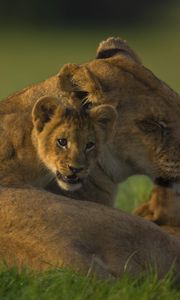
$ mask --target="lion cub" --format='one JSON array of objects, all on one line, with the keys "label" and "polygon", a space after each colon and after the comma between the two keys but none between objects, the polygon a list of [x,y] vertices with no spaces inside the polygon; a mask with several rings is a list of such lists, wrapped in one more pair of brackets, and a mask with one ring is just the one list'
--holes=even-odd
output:
[{"label": "lion cub", "polygon": [[112,106],[108,105],[101,105],[95,108],[89,109],[85,106],[70,108],[63,104],[58,98],[52,97],[43,97],[37,101],[33,108],[31,118],[31,112],[17,113],[8,114],[2,117],[0,132],[0,138],[2,142],[0,153],[0,184],[7,186],[16,186],[29,185],[41,187],[45,187],[48,182],[54,178],[62,189],[72,191],[79,189],[96,160],[102,145],[107,142],[116,118],[116,112]]}]

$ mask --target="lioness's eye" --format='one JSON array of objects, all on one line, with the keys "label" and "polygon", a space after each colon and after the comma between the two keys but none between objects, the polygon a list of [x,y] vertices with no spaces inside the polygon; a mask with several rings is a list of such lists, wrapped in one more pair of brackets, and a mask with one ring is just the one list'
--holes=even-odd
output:
[{"label": "lioness's eye", "polygon": [[87,152],[91,150],[95,147],[95,143],[93,142],[88,142],[86,145],[85,151]]},{"label": "lioness's eye", "polygon": [[67,140],[64,138],[60,139],[57,139],[57,145],[64,148],[67,146]]}]

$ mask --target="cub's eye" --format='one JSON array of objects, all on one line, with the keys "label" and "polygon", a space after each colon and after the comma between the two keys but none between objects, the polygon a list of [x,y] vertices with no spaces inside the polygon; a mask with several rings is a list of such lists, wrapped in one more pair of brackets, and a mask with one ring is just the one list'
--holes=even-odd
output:
[{"label": "cub's eye", "polygon": [[57,145],[61,147],[66,148],[67,146],[67,139],[63,138],[61,139],[57,139]]},{"label": "cub's eye", "polygon": [[89,142],[86,144],[85,151],[85,152],[89,152],[90,151],[95,147],[95,143],[93,142]]}]

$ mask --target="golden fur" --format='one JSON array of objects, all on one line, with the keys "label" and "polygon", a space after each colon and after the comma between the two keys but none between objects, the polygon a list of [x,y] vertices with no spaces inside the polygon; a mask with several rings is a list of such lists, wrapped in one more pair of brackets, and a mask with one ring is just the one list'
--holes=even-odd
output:
[{"label": "golden fur", "polygon": [[18,186],[29,185],[41,187],[45,187],[50,180],[56,179],[59,186],[63,189],[69,191],[79,189],[82,185],[83,180],[85,180],[91,168],[96,161],[102,145],[108,141],[109,135],[113,128],[116,117],[116,113],[113,107],[109,105],[101,105],[95,108],[89,109],[85,107],[77,108],[70,108],[65,106],[61,102],[59,98],[51,97],[43,97],[34,104],[31,118],[31,111],[6,114],[1,117],[1,127],[0,136],[1,140],[0,165],[0,183],[5,186]]},{"label": "golden fur", "polygon": [[0,187],[0,216],[1,220],[0,225],[0,259],[10,266],[15,265],[19,268],[27,266],[36,270],[43,270],[58,267],[64,267],[87,274],[94,273],[98,276],[106,278],[111,277],[120,277],[126,272],[132,276],[136,276],[142,272],[147,274],[150,266],[156,267],[159,278],[165,275],[174,264],[175,275],[179,276],[180,269],[180,242],[164,232],[157,226],[152,223],[135,216],[130,215],[119,210],[111,208],[91,202],[73,200],[44,191],[34,189],[6,188]]},{"label": "golden fur", "polygon": [[180,213],[179,215],[180,209],[180,196],[175,193],[172,189],[160,187],[161,186],[155,186],[151,194],[150,198],[148,202],[141,205],[135,210],[135,214],[136,214],[150,221],[154,222],[159,225],[168,232],[174,235],[180,239]]},{"label": "golden fur", "polygon": [[[104,146],[93,173],[90,173],[92,186],[96,188],[97,193],[93,193],[92,188],[84,186],[80,196],[74,193],[73,197],[82,199],[81,194],[87,195],[90,194],[96,196],[96,200],[101,198],[100,202],[112,204],[111,198],[113,198],[113,189],[116,189],[118,183],[133,174],[144,174],[149,175],[152,179],[162,177],[167,179],[178,180],[180,172],[179,153],[179,141],[178,124],[180,112],[180,107],[179,96],[174,92],[163,82],[157,78],[147,69],[142,64],[137,56],[132,49],[128,46],[126,42],[118,38],[111,38],[99,44],[97,52],[97,59],[82,65],[67,65],[56,75],[42,82],[25,89],[1,101],[0,106],[1,119],[3,114],[17,113],[16,119],[22,117],[27,111],[32,109],[37,99],[41,96],[50,95],[54,97],[60,97],[61,101],[70,102],[70,104],[87,101],[97,104],[101,103],[105,104],[109,103],[117,107],[118,113],[118,121],[113,133],[114,137],[111,144]],[[56,191],[55,187],[49,189]]]},{"label": "golden fur", "polygon": [[158,178],[162,178],[173,182],[180,179],[180,165],[179,152],[180,142],[179,131],[180,107],[180,97],[163,82],[153,75],[153,73],[143,66],[137,56],[127,45],[127,43],[119,39],[112,38],[100,44],[97,54],[97,59],[81,65],[77,65],[69,64],[64,66],[59,75],[59,83],[62,91],[62,95],[71,102],[84,101],[89,101],[95,105],[100,104],[110,104],[116,106],[118,113],[118,118],[114,132],[114,138],[111,144],[104,148],[99,160],[102,167],[105,171],[114,181],[119,182],[131,175],[136,174],[145,174],[149,176],[153,179]]},{"label": "golden fur", "polygon": [[[60,73],[42,82],[27,88],[5,99],[0,103],[1,123],[7,118],[12,119],[8,126],[1,131],[1,146],[0,151],[2,175],[3,173],[3,163],[10,157],[14,155],[14,149],[6,142],[6,137],[10,134],[9,128],[20,127],[26,122],[26,117],[32,109],[37,98],[46,95],[59,96],[62,101],[69,101],[74,104],[75,100],[91,101],[95,104],[102,103],[110,103],[117,107],[119,115],[117,125],[114,131],[114,139],[110,146],[103,147],[100,158],[93,171],[89,173],[88,178],[81,189],[77,192],[68,195],[74,198],[91,200],[105,204],[112,205],[118,182],[133,174],[140,173],[147,174],[153,178],[158,177],[168,179],[179,179],[179,133],[178,124],[180,111],[179,96],[174,92],[163,82],[157,78],[147,69],[143,66],[140,60],[126,42],[118,38],[112,38],[100,43],[97,52],[97,59],[81,66],[73,65],[68,65],[63,68]],[[25,140],[26,150],[17,142],[22,139],[22,134],[17,132],[14,136],[15,143],[19,148],[19,158],[25,155],[29,170],[25,177],[32,176],[37,165],[36,158],[31,155],[30,146]],[[44,187],[50,179],[45,177],[42,169],[38,175],[41,179],[34,182],[35,186],[42,186],[42,178],[44,178]],[[14,174],[14,179],[18,178],[18,166],[12,162],[10,172]],[[48,187],[51,191],[59,193],[58,187],[51,183]],[[17,123],[14,127],[13,113]],[[25,136],[30,134],[28,127]]]},{"label": "golden fur", "polygon": [[[82,187],[79,191],[71,193],[70,196],[79,199],[85,199],[111,205],[118,182],[130,175],[136,173],[144,173],[154,177],[179,177],[177,153],[178,137],[176,129],[179,111],[179,97],[149,71],[142,66],[137,56],[124,42],[117,40],[109,40],[100,45],[97,55],[100,59],[81,66],[69,65],[62,70],[59,74],[42,83],[30,87],[6,99],[0,103],[1,122],[0,134],[2,142],[0,148],[0,162],[1,184],[9,186],[13,185],[17,186],[24,185],[24,189],[16,188],[1,188],[0,195],[1,206],[0,211],[1,220],[0,229],[0,259],[10,265],[16,264],[19,268],[26,265],[39,270],[55,267],[67,267],[86,273],[94,272],[99,276],[106,277],[110,276],[117,277],[121,276],[125,270],[133,276],[143,272],[148,273],[148,265],[156,265],[159,277],[164,276],[174,262],[176,274],[180,272],[180,245],[179,241],[168,235],[155,225],[117,210],[98,205],[94,203],[75,201],[31,188],[27,190],[26,185],[45,187],[56,172],[53,161],[56,156],[51,147],[54,136],[50,142],[47,138],[57,119],[52,118],[56,115],[61,118],[61,108],[57,110],[57,95],[61,100],[63,105],[67,101],[74,105],[75,100],[91,101],[96,105],[100,103],[110,103],[117,108],[119,115],[117,125],[113,131],[111,127],[107,130],[115,135],[111,145],[101,147],[100,159],[89,173]],[[38,97],[52,95],[53,103],[45,101],[45,107],[40,105],[41,100],[36,104]],[[109,46],[113,48],[118,45],[120,49],[112,58],[108,57]],[[56,192],[57,186],[50,185],[50,189]],[[107,139],[101,126],[101,137]],[[77,163],[78,157],[72,156],[73,162]],[[33,123],[30,117],[33,109]],[[91,167],[88,163],[86,170]],[[78,148],[83,144],[79,142]],[[102,58],[106,53],[107,58]],[[69,122],[66,126],[71,127]]]},{"label": "golden fur", "polygon": [[[167,230],[172,233],[180,236],[180,225],[175,215],[175,211],[179,211],[178,198],[180,191],[180,186],[178,183],[180,179],[180,137],[179,133],[180,107],[180,97],[162,81],[153,75],[151,71],[144,67],[140,60],[126,42],[118,38],[110,38],[105,41],[101,42],[97,51],[97,59],[81,65],[77,65],[69,64],[64,66],[59,75],[62,94],[65,98],[72,102],[83,101],[91,102],[95,105],[102,103],[107,103],[115,106],[118,112],[118,118],[114,133],[114,138],[111,143],[104,147],[99,158],[99,163],[104,171],[115,182],[119,182],[131,175],[136,174],[144,174],[160,182],[165,182],[174,189],[175,193],[168,191],[162,187],[156,188],[150,201],[138,209],[136,213],[147,218],[152,221],[158,221],[166,216],[166,220],[162,225]],[[174,219],[174,223],[169,222],[169,218]]]},{"label": "golden fur", "polygon": [[43,82],[36,84],[21,91],[1,101],[0,106],[0,111],[1,115],[7,113],[27,111],[27,109],[31,109],[39,97],[46,96],[60,97],[62,101],[68,101],[73,104],[79,100],[87,100],[95,104],[110,104],[117,107],[119,116],[116,128],[113,142],[110,147],[104,147],[104,152],[101,157],[101,166],[107,174],[111,177],[113,181],[119,182],[133,174],[141,173],[149,175],[153,178],[158,177],[178,179],[180,174],[179,151],[179,133],[178,124],[180,112],[180,99],[178,95],[163,82],[154,76],[152,72],[143,66],[139,59],[132,49],[128,46],[126,42],[118,38],[110,38],[100,44],[97,51],[97,59],[81,65],[68,64],[56,75]]}]

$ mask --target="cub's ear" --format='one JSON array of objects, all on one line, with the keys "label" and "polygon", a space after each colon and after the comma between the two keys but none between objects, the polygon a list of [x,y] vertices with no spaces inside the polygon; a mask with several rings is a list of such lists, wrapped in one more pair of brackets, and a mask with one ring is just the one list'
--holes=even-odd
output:
[{"label": "cub's ear", "polygon": [[89,112],[91,117],[94,119],[95,123],[104,133],[105,137],[105,139],[108,139],[113,136],[113,128],[115,124],[117,117],[117,112],[113,106],[103,104],[105,105],[101,105],[91,108]]},{"label": "cub's ear", "polygon": [[96,58],[99,59],[103,59],[112,57],[121,54],[119,55],[124,55],[129,57],[135,61],[136,63],[141,64],[141,62],[139,58],[135,52],[129,47],[126,41],[118,37],[117,38],[111,37],[101,42],[100,43],[97,50]]},{"label": "cub's ear", "polygon": [[46,96],[39,99],[35,104],[32,111],[32,120],[33,124],[37,131],[41,132],[43,130],[45,123],[49,122],[51,119],[60,103],[60,100],[58,99],[59,98]]}]

